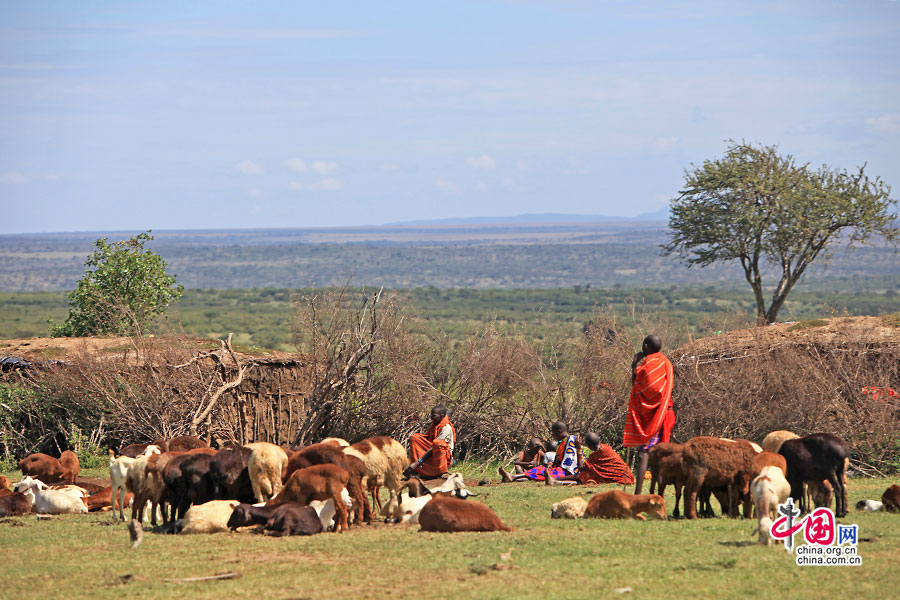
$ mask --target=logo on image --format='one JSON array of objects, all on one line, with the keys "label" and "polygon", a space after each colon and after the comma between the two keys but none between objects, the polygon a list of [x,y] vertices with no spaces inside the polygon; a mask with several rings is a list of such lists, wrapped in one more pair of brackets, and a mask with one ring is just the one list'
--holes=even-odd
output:
[{"label": "logo on image", "polygon": [[[778,506],[779,517],[770,527],[770,534],[773,538],[783,540],[787,552],[796,554],[795,563],[800,566],[861,566],[861,558],[857,553],[858,533],[858,524],[846,525],[836,524],[834,514],[830,508],[818,508],[798,521],[801,511],[795,507],[791,497],[785,503]],[[795,546],[794,536],[802,530],[805,543]]]}]

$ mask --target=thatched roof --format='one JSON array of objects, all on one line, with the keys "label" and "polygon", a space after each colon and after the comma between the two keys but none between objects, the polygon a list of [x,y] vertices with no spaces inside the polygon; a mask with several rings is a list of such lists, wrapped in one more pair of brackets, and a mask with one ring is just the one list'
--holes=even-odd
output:
[{"label": "thatched roof", "polygon": [[806,321],[778,323],[772,325],[725,332],[696,340],[681,346],[672,353],[673,362],[677,364],[692,363],[702,364],[738,358],[787,347],[813,347],[834,350],[865,347],[869,350],[874,350],[900,347],[900,320],[897,315],[873,317],[839,317]]}]

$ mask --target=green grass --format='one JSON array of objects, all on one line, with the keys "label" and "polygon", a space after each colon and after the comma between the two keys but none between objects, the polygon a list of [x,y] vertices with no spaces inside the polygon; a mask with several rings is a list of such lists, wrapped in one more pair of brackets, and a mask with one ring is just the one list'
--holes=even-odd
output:
[{"label": "green grass", "polygon": [[[480,500],[491,506],[514,531],[510,533],[422,534],[416,526],[361,526],[342,534],[324,534],[307,538],[272,538],[248,533],[201,536],[175,536],[147,533],[140,549],[128,550],[128,533],[124,524],[109,524],[109,513],[58,517],[38,523],[33,515],[0,521],[1,583],[6,598],[62,597],[71,598],[293,598],[561,598],[822,598],[883,598],[893,596],[900,583],[895,557],[900,549],[900,515],[852,511],[843,522],[860,524],[861,567],[798,567],[781,546],[759,547],[751,539],[752,521],[721,518],[692,521],[659,521],[551,520],[550,504],[567,497],[615,486],[552,488],[530,482],[479,487]],[[878,498],[891,481],[879,479],[851,479],[850,505],[863,498]],[[192,583],[166,582],[162,579],[212,575],[232,571],[242,573],[240,579]],[[462,466],[468,477],[478,478],[492,471],[492,467]],[[634,592],[623,597],[612,590],[630,586]],[[511,563],[499,557],[512,549]]]}]

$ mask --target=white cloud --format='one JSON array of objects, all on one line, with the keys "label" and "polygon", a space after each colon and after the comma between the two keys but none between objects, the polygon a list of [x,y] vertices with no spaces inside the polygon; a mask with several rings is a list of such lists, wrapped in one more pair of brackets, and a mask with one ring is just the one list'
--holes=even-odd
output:
[{"label": "white cloud", "polygon": [[524,171],[529,169],[530,165],[529,161],[520,159],[515,162],[515,165],[518,170],[522,170]]},{"label": "white cloud", "polygon": [[679,140],[677,137],[657,137],[651,144],[651,151],[657,154],[665,154],[671,152],[676,146]]},{"label": "white cloud", "polygon": [[294,158],[287,160],[283,163],[289,170],[300,173],[305,173],[307,170],[307,165],[305,160],[301,159]]},{"label": "white cloud", "polygon": [[484,182],[478,182],[474,187],[475,191],[482,192],[486,192],[488,189],[488,185]]},{"label": "white cloud", "polygon": [[250,175],[257,175],[265,173],[263,166],[250,160],[243,160],[235,165],[234,168],[237,172]]},{"label": "white cloud", "polygon": [[261,196],[261,192],[259,189],[253,188],[247,191],[248,196],[252,198],[257,198]]},{"label": "white cloud", "polygon": [[0,177],[0,182],[8,184],[21,185],[28,183],[28,178],[24,175],[22,173],[9,171],[4,173]]},{"label": "white cloud", "polygon": [[311,170],[318,174],[322,175],[334,173],[338,171],[338,167],[337,163],[330,163],[323,161],[313,161],[311,165]]},{"label": "white cloud", "polygon": [[55,181],[59,180],[59,176],[52,174],[46,176],[46,180],[51,181]]},{"label": "white cloud", "polygon": [[494,169],[496,166],[494,159],[488,155],[483,155],[479,157],[473,157],[467,158],[465,162],[469,167],[479,169]]},{"label": "white cloud", "polygon": [[879,134],[896,134],[900,133],[900,113],[882,115],[878,117],[866,119],[866,128],[869,132]]},{"label": "white cloud", "polygon": [[435,184],[438,190],[445,193],[456,193],[460,190],[458,186],[452,182],[442,177],[437,177]]},{"label": "white cloud", "polygon": [[378,167],[382,170],[387,171],[395,171],[399,169],[399,165],[392,163],[383,163]]},{"label": "white cloud", "polygon": [[344,188],[344,183],[342,180],[334,178],[327,178],[311,184],[307,184],[298,182],[290,182],[289,185],[290,189],[297,191],[337,191]]}]

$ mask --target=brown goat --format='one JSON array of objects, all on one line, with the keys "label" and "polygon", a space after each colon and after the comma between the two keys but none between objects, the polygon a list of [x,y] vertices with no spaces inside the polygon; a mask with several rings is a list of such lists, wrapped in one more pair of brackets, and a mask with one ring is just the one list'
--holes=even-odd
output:
[{"label": "brown goat", "polygon": [[0,517],[18,516],[31,512],[31,506],[25,494],[21,492],[16,492],[8,495],[0,496]]},{"label": "brown goat", "polygon": [[186,435],[176,437],[169,440],[159,439],[153,442],[153,445],[157,445],[162,452],[182,452],[200,448],[207,448],[210,446],[195,436]]},{"label": "brown goat", "polygon": [[[112,487],[110,486],[97,491],[86,498],[84,500],[88,508],[89,512],[104,510],[112,508]],[[127,506],[132,500],[134,496],[132,493],[126,493],[123,505]]]},{"label": "brown goat", "polygon": [[716,487],[725,486],[728,490],[729,507],[728,514],[733,517],[738,517],[738,504],[744,502],[744,516],[749,518],[752,511],[749,489],[752,458],[757,454],[750,444],[742,441],[733,441],[707,436],[698,436],[685,443],[683,449],[683,461],[687,478],[685,496],[685,516],[690,519],[697,518],[696,504],[698,492],[702,486]]},{"label": "brown goat", "polygon": [[648,465],[652,477],[651,481],[650,494],[657,493],[656,485],[659,485],[658,494],[664,496],[666,485],[675,485],[675,505],[672,516],[676,518],[680,516],[679,504],[686,478],[682,462],[682,444],[670,443],[659,443],[650,450]]},{"label": "brown goat", "polygon": [[351,475],[344,469],[334,464],[322,464],[299,469],[292,473],[277,496],[267,502],[267,506],[289,502],[296,502],[305,505],[314,500],[326,501],[330,498],[334,500],[338,526],[338,531],[342,532],[349,527],[347,506],[343,502],[341,491],[347,487]]},{"label": "brown goat", "polygon": [[665,502],[662,496],[653,494],[645,495],[632,495],[619,490],[611,490],[596,494],[589,500],[584,517],[609,518],[634,518],[640,520],[647,520],[641,513],[645,513],[653,518],[667,520]]},{"label": "brown goat", "polygon": [[884,510],[892,513],[896,513],[900,512],[900,485],[892,484],[884,493],[881,500],[884,506]]},{"label": "brown goat", "polygon": [[12,485],[11,481],[6,477],[1,475],[0,476],[0,489],[11,489]]},{"label": "brown goat", "polygon": [[80,472],[80,463],[76,454],[70,450],[65,450],[60,456],[59,460],[62,465],[69,473],[71,477],[68,481],[75,483]]},{"label": "brown goat", "polygon": [[319,464],[335,464],[344,469],[351,475],[347,488],[351,498],[356,505],[354,523],[358,524],[362,520],[371,525],[372,513],[371,508],[365,491],[368,474],[365,464],[356,456],[343,453],[341,446],[335,442],[325,442],[311,445],[290,454],[288,462],[284,472],[284,481],[296,470]]},{"label": "brown goat", "polygon": [[782,471],[782,473],[786,475],[787,467],[784,457],[772,451],[764,451],[754,456],[751,462],[752,471],[751,478],[756,478],[764,467],[769,466],[779,467]]},{"label": "brown goat", "polygon": [[18,462],[18,467],[22,471],[23,475],[30,476],[41,481],[46,484],[72,481],[72,474],[70,470],[66,469],[58,459],[42,453],[35,453]]},{"label": "brown goat", "polygon": [[[124,448],[119,452],[118,456],[126,456],[132,458],[136,458],[142,454],[150,444],[130,444]],[[160,452],[164,452],[163,448],[160,448]]]},{"label": "brown goat", "polygon": [[422,531],[447,532],[464,532],[512,531],[510,527],[505,526],[493,510],[485,504],[446,496],[435,496],[424,506],[419,514],[418,521]]}]

